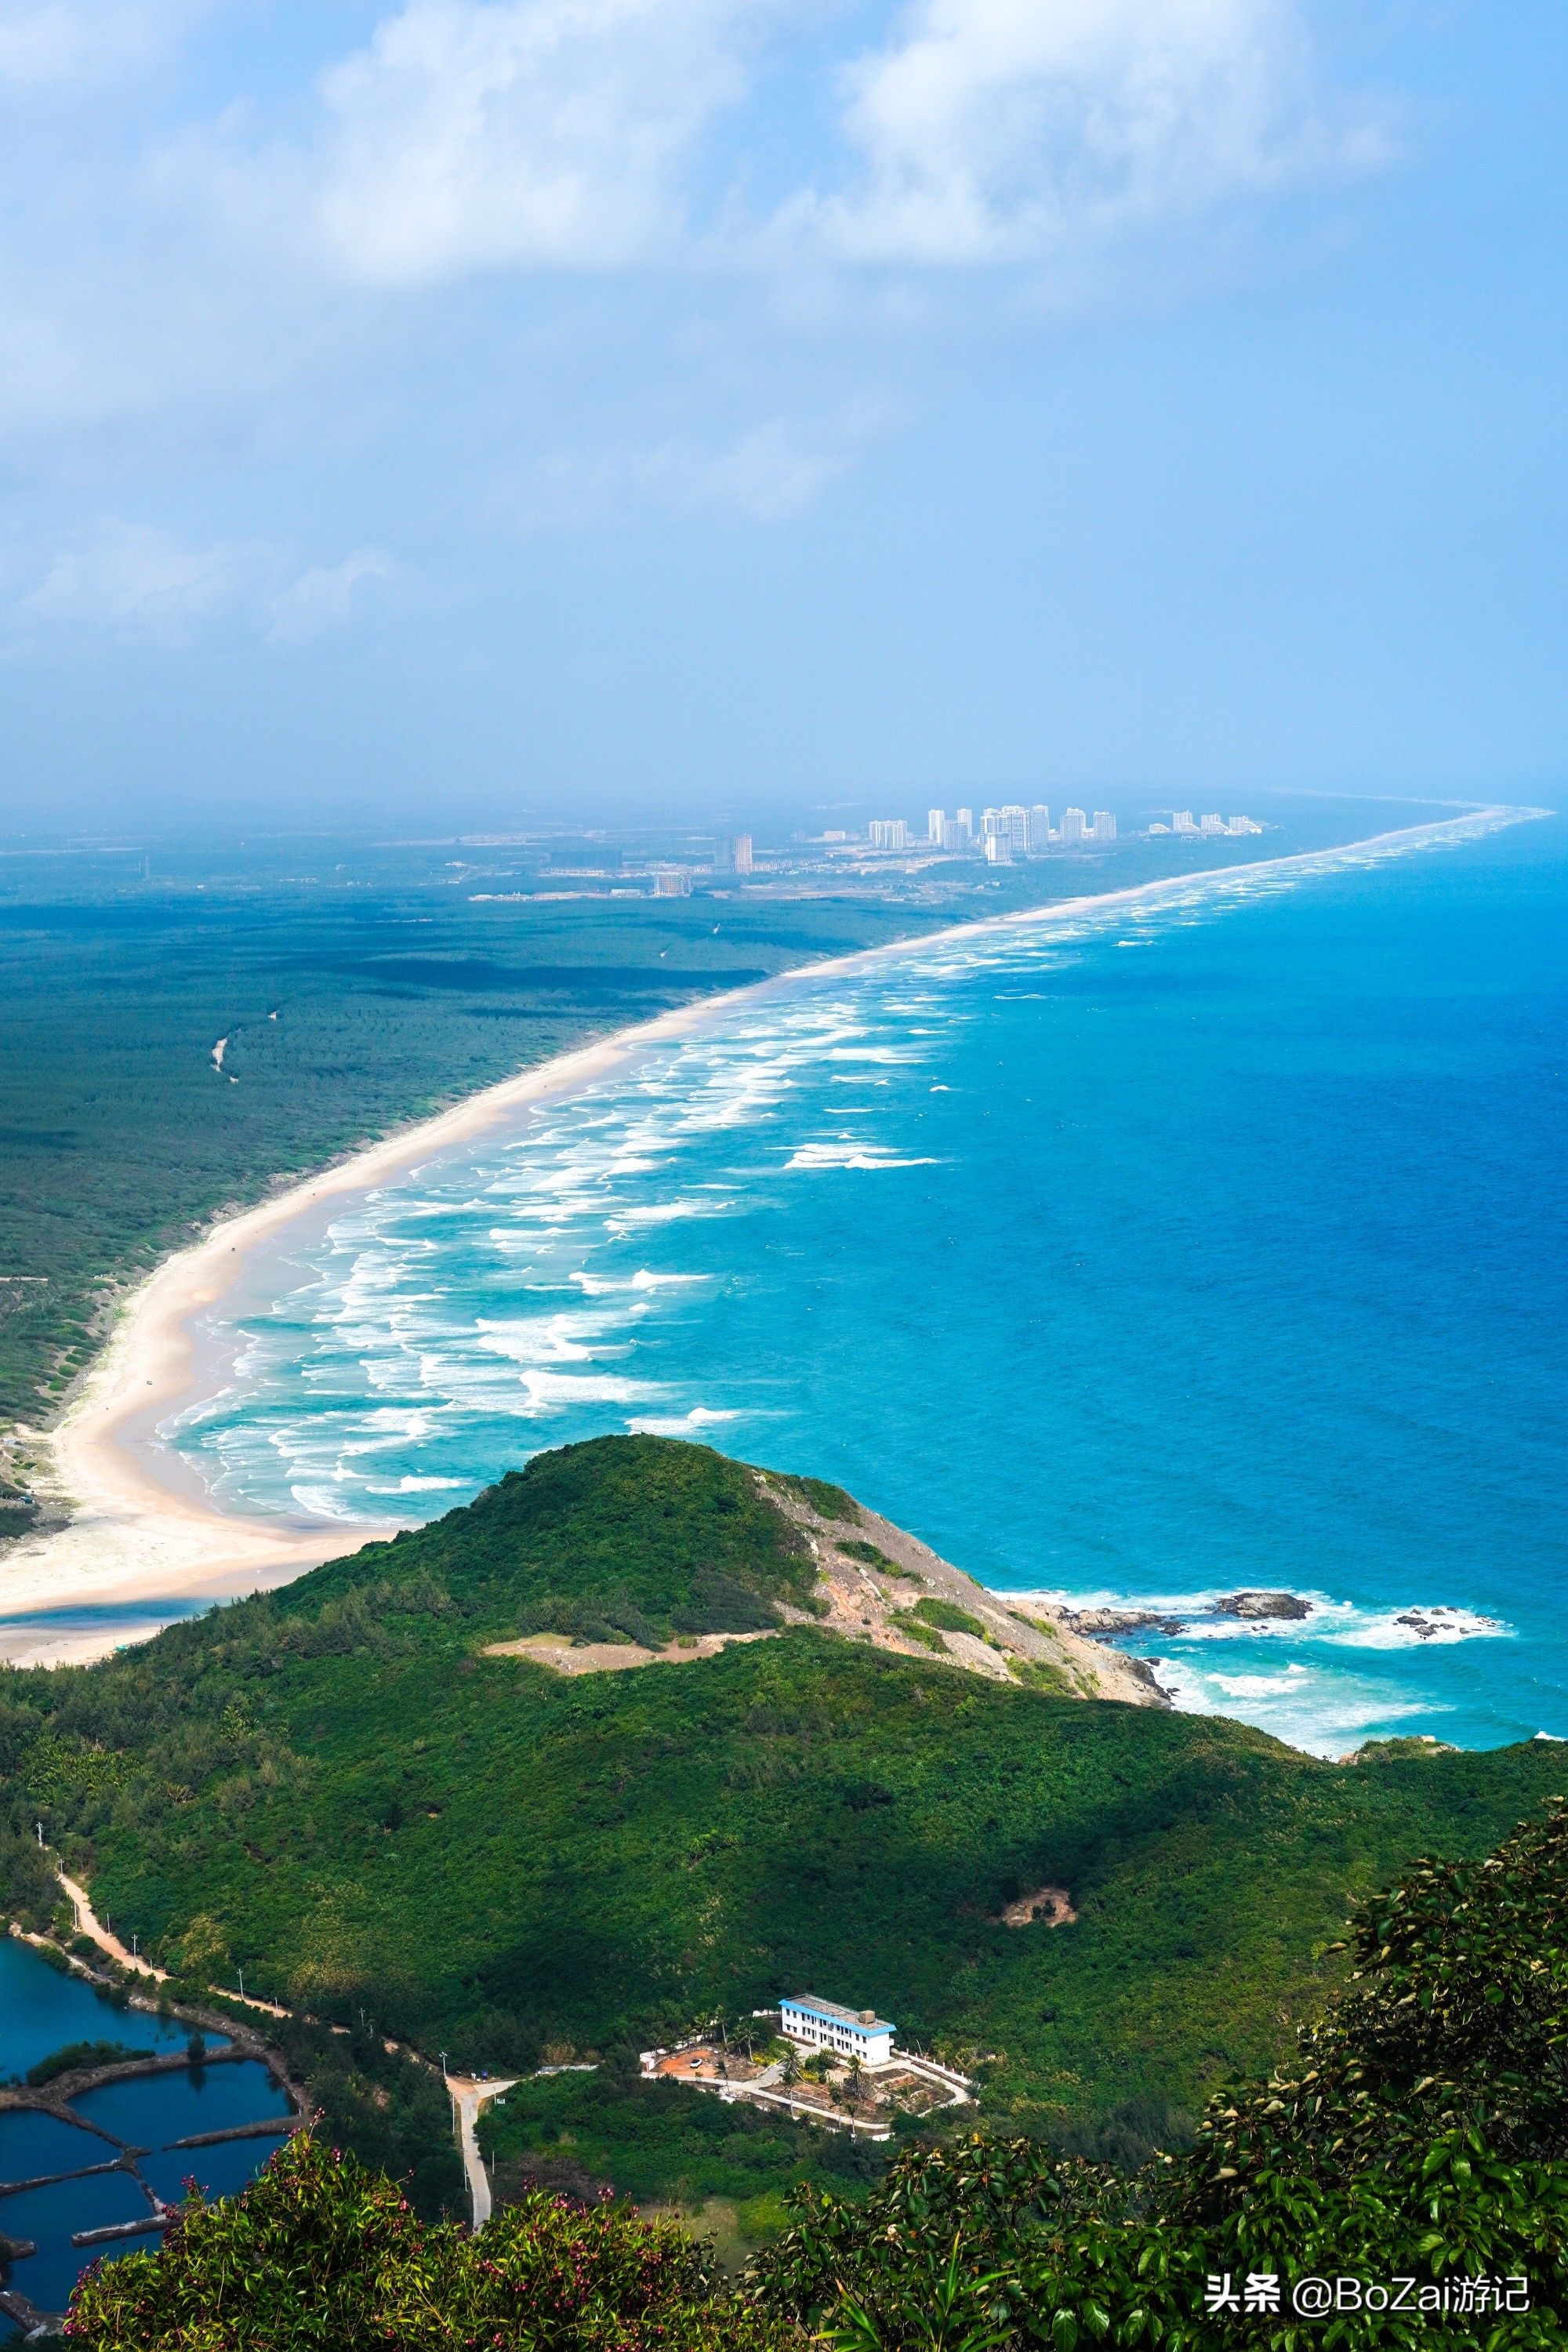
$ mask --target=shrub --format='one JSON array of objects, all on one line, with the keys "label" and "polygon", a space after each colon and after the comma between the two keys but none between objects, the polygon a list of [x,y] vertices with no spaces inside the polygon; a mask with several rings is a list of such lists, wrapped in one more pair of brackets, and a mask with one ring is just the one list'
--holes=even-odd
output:
[{"label": "shrub", "polygon": [[896,1564],[873,1543],[860,1538],[837,1539],[835,1549],[840,1553],[868,1566],[884,1569],[895,1575],[900,1573]]},{"label": "shrub", "polygon": [[147,2055],[146,2051],[130,2048],[116,2041],[79,2041],[63,2046],[34,2064],[25,2076],[29,2086],[39,2087],[67,2073],[81,2069],[90,2069],[126,2063]]},{"label": "shrub", "polygon": [[956,1605],[938,1598],[927,1597],[916,1603],[911,1613],[925,1624],[941,1630],[964,1633],[983,1640],[990,1640],[990,1630],[983,1622]]},{"label": "shrub", "polygon": [[561,2198],[535,2194],[500,2214],[476,2238],[456,2224],[422,2224],[394,2183],[301,2134],[273,2157],[254,2184],[237,2198],[208,2205],[193,2195],[158,2252],[95,2264],[77,2288],[66,2323],[67,2341],[87,2352],[783,2352],[793,2331],[716,2285],[704,2254],[675,2223],[641,2221],[630,2207],[607,2201],[582,2212]]},{"label": "shrub", "polygon": [[1216,2288],[1242,2295],[1247,2279],[1273,2279],[1280,2307],[1246,2318],[1248,2342],[1271,2352],[1294,2352],[1320,2332],[1295,2315],[1293,2290],[1304,2277],[1404,2283],[1404,2311],[1331,2313],[1321,2340],[1343,2351],[1441,2342],[1453,2352],[1543,2352],[1568,2340],[1568,1815],[1556,1799],[1548,1816],[1478,1864],[1418,1864],[1404,1885],[1361,1906],[1351,1923],[1359,1984],[1321,2026],[1300,2036],[1297,2063],[1264,2083],[1239,2085],[1212,2100],[1190,2151],[1158,2158],[1135,2175],[978,2132],[949,2147],[906,2147],[874,2196],[857,2205],[805,2189],[795,2197],[794,2226],[752,2264],[752,2284],[764,2308],[811,2326],[846,2352],[1044,2345],[1068,2352],[1080,2342],[1191,2352],[1232,2343],[1240,2312],[1211,2307]]}]

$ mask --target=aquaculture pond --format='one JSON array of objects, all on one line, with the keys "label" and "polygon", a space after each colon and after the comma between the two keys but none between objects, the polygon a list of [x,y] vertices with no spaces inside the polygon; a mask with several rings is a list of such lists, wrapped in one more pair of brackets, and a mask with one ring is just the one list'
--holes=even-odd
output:
[{"label": "aquaculture pond", "polygon": [[[0,2232],[12,2241],[35,2241],[37,2252],[13,2263],[7,2283],[44,2311],[63,2311],[80,2270],[99,2256],[156,2249],[158,2238],[151,2233],[86,2249],[72,2245],[72,2234],[149,2218],[150,2196],[174,2202],[191,2176],[209,2196],[233,2193],[252,2179],[279,2142],[271,2137],[246,2137],[208,2147],[174,2147],[174,2141],[289,2115],[289,2100],[260,2063],[226,2059],[164,2075],[110,2082],[69,2103],[76,2123],[34,2110],[0,2110]],[[16,1937],[0,1937],[0,2079],[18,2083],[47,2056],[72,2042],[117,2042],[130,2051],[174,2054],[189,2043],[190,2027],[132,2006],[121,2007],[78,1977],[62,1975]],[[141,2180],[125,2169],[66,2179],[57,2176],[115,2163],[124,2145],[150,2151],[137,2159]],[[227,2048],[224,2037],[208,2035],[209,2053]]]}]

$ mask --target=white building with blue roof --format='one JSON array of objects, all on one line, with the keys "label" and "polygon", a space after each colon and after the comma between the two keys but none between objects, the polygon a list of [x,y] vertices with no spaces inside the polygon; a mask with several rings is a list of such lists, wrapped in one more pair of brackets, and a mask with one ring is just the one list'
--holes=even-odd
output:
[{"label": "white building with blue roof", "polygon": [[879,2018],[873,2010],[854,2011],[811,1994],[780,1999],[781,2032],[790,2039],[813,2048],[826,2049],[844,2058],[856,2057],[867,2067],[883,2066],[891,2063],[894,2023]]}]

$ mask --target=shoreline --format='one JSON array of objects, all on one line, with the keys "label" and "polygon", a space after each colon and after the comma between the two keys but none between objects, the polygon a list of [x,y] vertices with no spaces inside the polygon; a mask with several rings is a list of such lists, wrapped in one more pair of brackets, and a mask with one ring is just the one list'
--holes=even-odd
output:
[{"label": "shoreline", "polygon": [[1326,848],[1185,874],[996,915],[805,964],[629,1026],[522,1071],[215,1224],[194,1244],[169,1256],[121,1304],[111,1333],[55,1432],[42,1436],[53,1454],[53,1486],[73,1514],[67,1527],[18,1540],[0,1569],[0,1658],[22,1664],[84,1663],[150,1633],[184,1609],[277,1585],[413,1522],[360,1523],[243,1515],[220,1508],[155,1433],[171,1411],[203,1393],[200,1335],[191,1327],[241,1283],[251,1253],[287,1227],[462,1147],[521,1111],[590,1087],[648,1048],[698,1033],[753,997],[972,939],[1158,903],[1200,886],[1224,886],[1496,831],[1551,812],[1498,804]]}]

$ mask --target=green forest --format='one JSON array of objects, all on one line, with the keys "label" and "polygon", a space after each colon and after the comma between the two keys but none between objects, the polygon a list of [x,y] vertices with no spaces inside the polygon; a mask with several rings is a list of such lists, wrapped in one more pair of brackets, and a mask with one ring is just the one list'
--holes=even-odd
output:
[{"label": "green forest", "polygon": [[[504,2162],[552,2156],[645,2195],[767,2197],[800,2175],[795,2134],[767,2147],[718,2121],[654,2129],[634,2053],[690,2024],[764,2007],[788,1988],[877,2006],[908,2040],[950,2053],[978,2074],[986,2122],[1096,2158],[1184,2141],[1210,2092],[1237,2071],[1267,2068],[1341,1985],[1345,1912],[1424,1852],[1479,1855],[1553,1790],[1562,1764],[1546,1742],[1473,1755],[1397,1742],[1336,1767],[1227,1720],[1060,1698],[843,1640],[805,1622],[704,1659],[573,1677],[486,1647],[544,1619],[589,1633],[762,1622],[803,1591],[798,1538],[754,1475],[706,1448],[647,1437],[597,1440],[542,1455],[460,1511],[89,1667],[8,1673],[0,1687],[4,1866],[16,1915],[43,1926],[58,1898],[31,1832],[37,1819],[98,1903],[193,1995],[236,1981],[318,2019],[509,2074],[572,2054],[601,2067],[521,2096],[494,2125]],[[1044,1883],[1070,1889],[1075,1923],[1003,1926],[1003,1906]],[[339,2113],[376,2101],[345,2073]]]},{"label": "green forest", "polygon": [[186,2205],[158,2254],[134,2254],[90,2274],[74,2296],[68,2334],[88,2352],[363,2352],[392,2342],[416,2352],[804,2352],[808,2343],[837,2352],[1215,2352],[1238,2337],[1275,2352],[1321,2343],[1346,2352],[1556,2352],[1568,2340],[1567,1990],[1568,1827],[1560,1798],[1482,1861],[1424,1861],[1358,1906],[1344,1940],[1352,1983],[1266,2076],[1230,2080],[1211,2098],[1189,2148],[1161,2152],[1136,2171],[1057,2152],[1037,2137],[977,2130],[907,2146],[870,2192],[849,2198],[805,2180],[792,2200],[791,2226],[732,2283],[717,2277],[702,2246],[668,2219],[645,2220],[626,2201],[523,2184],[479,2234],[421,2221],[394,2182],[302,2136],[237,2200]]}]

